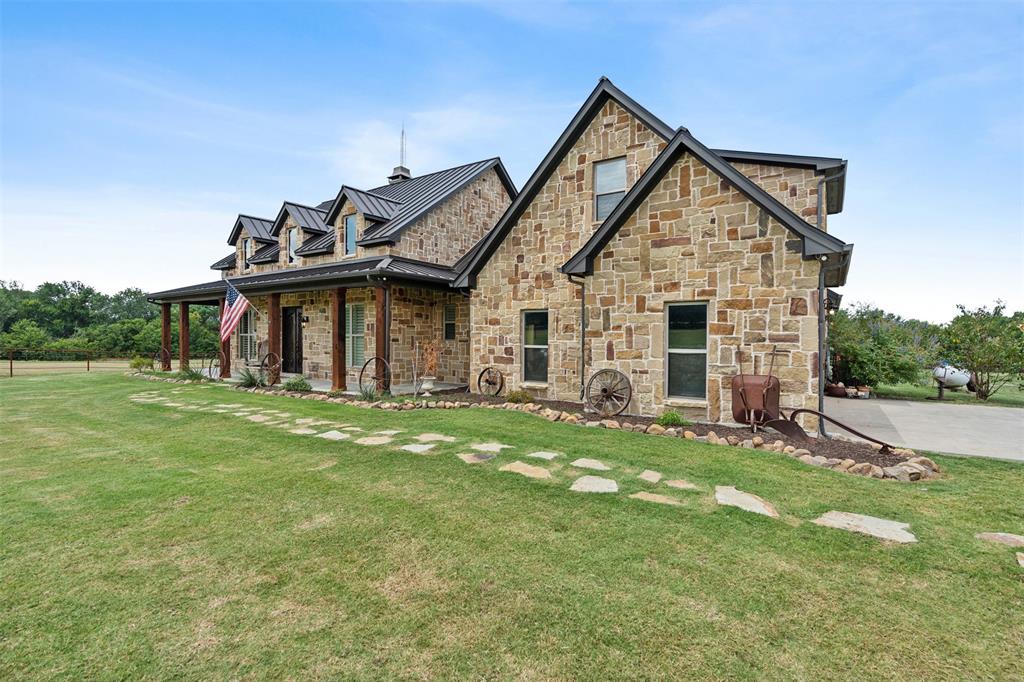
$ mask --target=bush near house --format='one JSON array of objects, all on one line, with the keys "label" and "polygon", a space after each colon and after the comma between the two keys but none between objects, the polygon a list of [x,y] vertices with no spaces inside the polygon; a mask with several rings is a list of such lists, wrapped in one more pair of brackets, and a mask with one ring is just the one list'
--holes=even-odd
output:
[{"label": "bush near house", "polygon": [[998,391],[1009,384],[1024,380],[1024,311],[1008,315],[1004,314],[1005,304],[997,301],[992,310],[985,307],[969,309],[962,305],[957,306],[960,313],[945,329],[942,338],[942,349],[945,357],[953,364],[974,374],[975,394],[978,399],[987,400]]},{"label": "bush near house", "polygon": [[939,326],[917,320],[908,320],[869,305],[858,305],[849,310],[839,309],[829,320],[829,342],[833,359],[832,380],[849,386],[905,383],[913,381],[921,367],[936,362],[938,355],[938,344],[941,331]]}]

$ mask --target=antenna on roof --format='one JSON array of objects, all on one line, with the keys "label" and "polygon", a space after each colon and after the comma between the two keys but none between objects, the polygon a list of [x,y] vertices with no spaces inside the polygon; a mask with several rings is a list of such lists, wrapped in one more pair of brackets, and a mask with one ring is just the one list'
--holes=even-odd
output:
[{"label": "antenna on roof", "polygon": [[409,170],[406,166],[406,137],[404,127],[404,118],[402,122],[400,141],[400,165],[394,168],[392,175],[388,176],[389,184],[394,184],[406,180],[411,179],[411,174]]}]

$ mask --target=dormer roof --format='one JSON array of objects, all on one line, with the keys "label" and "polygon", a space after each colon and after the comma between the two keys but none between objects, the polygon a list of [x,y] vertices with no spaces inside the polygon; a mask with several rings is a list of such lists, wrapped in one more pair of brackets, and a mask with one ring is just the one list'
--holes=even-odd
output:
[{"label": "dormer roof", "polygon": [[270,231],[273,225],[273,221],[263,218],[243,214],[239,214],[232,229],[227,243],[233,246],[236,244],[242,230],[245,229],[250,237],[258,241],[267,243],[275,241]]},{"label": "dormer roof", "polygon": [[289,217],[295,222],[298,227],[305,231],[320,234],[327,232],[330,228],[325,222],[326,212],[317,208],[286,201],[282,206],[272,226],[271,235],[277,237]]}]

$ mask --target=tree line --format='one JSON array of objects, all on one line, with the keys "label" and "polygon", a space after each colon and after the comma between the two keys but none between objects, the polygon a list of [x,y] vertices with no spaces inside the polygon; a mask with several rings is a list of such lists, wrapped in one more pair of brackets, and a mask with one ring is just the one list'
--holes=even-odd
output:
[{"label": "tree line", "polygon": [[916,383],[923,368],[933,367],[944,361],[974,374],[977,398],[985,400],[1008,383],[1024,381],[1024,311],[1008,313],[1004,304],[997,301],[993,307],[968,308],[962,305],[957,306],[958,314],[951,322],[941,325],[901,317],[870,305],[858,305],[838,310],[829,319],[829,344],[832,360],[832,380],[847,386]]},{"label": "tree line", "polygon": [[[150,357],[161,348],[161,323],[158,306],[149,303],[142,289],[130,287],[109,296],[79,281],[45,282],[33,290],[23,288],[18,282],[0,280],[0,349],[35,349],[49,352],[33,354],[21,353],[19,357],[57,358],[62,350],[90,350],[98,357],[131,357],[137,355]],[[217,308],[210,306],[193,306],[190,310],[190,349],[193,356],[217,352],[219,348],[217,333]],[[177,353],[178,335],[178,313],[175,305],[172,318],[172,354]]]}]

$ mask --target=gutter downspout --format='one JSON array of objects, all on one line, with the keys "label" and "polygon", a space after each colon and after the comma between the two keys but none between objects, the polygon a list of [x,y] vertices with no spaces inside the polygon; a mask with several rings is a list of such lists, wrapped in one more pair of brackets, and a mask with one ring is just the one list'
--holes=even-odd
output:
[{"label": "gutter downspout", "polygon": [[[827,256],[822,256],[819,271],[818,296],[818,390],[818,411],[824,414],[824,395],[826,363],[826,340],[827,327],[825,273],[842,267],[843,259],[842,254],[838,263],[831,267],[826,267]],[[816,224],[818,229],[824,231],[825,210],[824,191],[825,185],[828,181],[842,178],[846,173],[845,165],[839,173],[829,176],[823,175],[817,184],[817,201]],[[830,438],[823,419],[819,419],[819,434],[826,439]]]},{"label": "gutter downspout", "polygon": [[574,275],[567,275],[569,282],[580,287],[581,302],[580,309],[580,399],[583,399],[585,391],[585,377],[586,367],[585,357],[586,339],[585,340],[586,327],[585,279],[574,279]]}]

